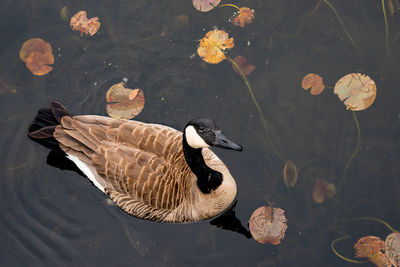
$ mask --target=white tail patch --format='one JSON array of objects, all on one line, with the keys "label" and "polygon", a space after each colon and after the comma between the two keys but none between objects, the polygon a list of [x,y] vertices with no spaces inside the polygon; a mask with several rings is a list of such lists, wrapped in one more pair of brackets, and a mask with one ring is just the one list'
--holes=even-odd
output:
[{"label": "white tail patch", "polygon": [[193,148],[202,148],[209,147],[209,146],[198,134],[195,129],[191,124],[190,126],[186,127],[185,132],[186,140],[190,147],[191,146]]},{"label": "white tail patch", "polygon": [[67,158],[74,162],[78,168],[82,171],[93,184],[103,192],[105,192],[104,189],[104,187],[100,184],[98,180],[96,180],[97,172],[96,174],[94,169],[93,171],[88,165],[83,162],[78,158],[75,156],[68,154],[67,153]]}]

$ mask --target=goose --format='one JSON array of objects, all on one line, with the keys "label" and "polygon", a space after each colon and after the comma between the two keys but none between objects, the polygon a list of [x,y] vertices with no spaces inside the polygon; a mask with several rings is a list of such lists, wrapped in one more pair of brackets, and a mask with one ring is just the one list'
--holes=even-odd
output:
[{"label": "goose", "polygon": [[217,147],[239,151],[243,148],[226,138],[211,119],[201,118],[189,121],[182,132],[164,125],[139,122],[134,120],[116,119],[95,115],[70,115],[65,107],[60,102],[51,102],[50,108],[44,108],[39,110],[28,130],[28,137],[54,151],[59,151],[72,161],[95,186],[107,195],[122,210],[135,217],[162,222],[178,223],[199,221],[215,217],[229,208],[236,198],[237,188],[235,181],[225,164],[209,148]]}]

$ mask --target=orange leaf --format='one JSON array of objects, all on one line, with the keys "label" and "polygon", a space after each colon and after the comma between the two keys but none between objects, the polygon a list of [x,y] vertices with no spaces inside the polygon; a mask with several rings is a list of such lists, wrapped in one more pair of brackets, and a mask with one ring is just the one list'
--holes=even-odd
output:
[{"label": "orange leaf", "polygon": [[84,11],[79,11],[71,18],[70,23],[72,30],[76,31],[80,31],[82,37],[83,34],[92,36],[97,32],[100,27],[100,22],[98,21],[98,17],[90,18],[92,19],[87,19],[87,13]]},{"label": "orange leaf", "polygon": [[377,266],[388,267],[392,266],[388,258],[382,252],[385,248],[385,242],[378,237],[374,236],[367,236],[359,239],[354,246],[356,253],[355,257],[360,258],[368,258],[369,261]]},{"label": "orange leaf", "polygon": [[247,7],[243,7],[241,8],[240,8],[236,16],[237,17],[232,18],[231,21],[234,25],[238,26],[243,27],[247,24],[250,24],[252,21],[254,17],[255,11]]},{"label": "orange leaf", "polygon": [[20,49],[19,56],[21,60],[25,62],[28,57],[32,52],[47,53],[52,53],[52,49],[50,44],[42,39],[38,38],[34,38],[30,39],[25,42],[24,43]]},{"label": "orange leaf", "polygon": [[310,93],[313,95],[319,95],[325,89],[325,85],[323,83],[323,79],[319,75],[312,73],[310,73],[305,76],[302,81],[302,88],[305,90],[311,89]]},{"label": "orange leaf", "polygon": [[52,71],[52,67],[47,65],[54,64],[54,57],[52,53],[52,49],[50,44],[43,40],[39,38],[32,38],[24,43],[21,48],[19,54],[21,60],[25,62],[28,69],[35,75],[39,76],[44,75]]},{"label": "orange leaf", "polygon": [[44,75],[48,73],[53,69],[52,67],[47,65],[48,64],[53,64],[54,62],[54,58],[52,54],[51,53],[47,53],[43,54],[38,52],[32,52],[26,60],[26,65],[29,70],[35,75],[40,76]]},{"label": "orange leaf", "polygon": [[226,58],[226,57],[223,51],[227,49],[233,48],[234,46],[233,38],[228,38],[228,34],[225,31],[216,29],[208,32],[202,40],[201,38],[197,52],[200,57],[205,61],[212,64],[216,64],[220,62]]},{"label": "orange leaf", "polygon": [[267,243],[271,243],[272,245],[276,245],[280,244],[282,239],[284,238],[285,232],[287,228],[287,221],[284,215],[284,210],[279,208],[273,210],[267,206],[262,206],[254,211],[249,221],[249,228],[252,235],[254,239],[258,242],[263,244]]},{"label": "orange leaf", "polygon": [[[251,64],[247,64],[247,60],[245,57],[241,56],[236,56],[233,60],[235,61],[240,68],[240,69],[246,76],[253,72],[255,68],[255,66]],[[240,71],[238,69],[235,65],[232,65],[233,70],[239,75],[241,75]]]}]

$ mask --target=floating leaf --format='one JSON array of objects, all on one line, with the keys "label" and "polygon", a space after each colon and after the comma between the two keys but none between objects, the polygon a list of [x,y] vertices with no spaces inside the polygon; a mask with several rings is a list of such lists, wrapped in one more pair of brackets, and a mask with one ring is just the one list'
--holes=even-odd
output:
[{"label": "floating leaf", "polygon": [[90,19],[87,19],[87,13],[84,11],[79,11],[71,18],[70,23],[72,30],[76,31],[80,31],[82,37],[83,34],[92,36],[97,32],[100,27],[100,22],[98,21],[98,17],[94,17]]},{"label": "floating leaf", "polygon": [[247,24],[250,24],[252,21],[254,17],[255,11],[247,7],[244,7],[240,8],[235,17],[231,19],[231,21],[234,25],[238,26],[243,27]]},{"label": "floating leaf", "polygon": [[333,183],[329,183],[325,180],[320,178],[315,181],[315,182],[313,190],[313,198],[316,203],[322,203],[325,199],[327,197],[333,197],[336,193],[336,189],[334,184]]},{"label": "floating leaf", "polygon": [[207,12],[211,10],[217,6],[220,2],[222,0],[193,0],[193,6],[198,10],[202,12]]},{"label": "floating leaf", "polygon": [[[236,56],[233,60],[235,61],[240,68],[240,69],[246,76],[253,72],[255,68],[255,66],[251,64],[247,64],[247,60],[245,57],[241,56]],[[233,70],[239,75],[241,75],[240,71],[238,69],[235,65],[232,65]]]},{"label": "floating leaf", "polygon": [[107,108],[107,112],[110,117],[118,119],[130,119],[134,117],[139,114],[142,110],[145,102],[144,98],[143,91],[139,89],[132,90],[124,87],[125,84],[122,82],[112,86],[108,91],[106,95]]},{"label": "floating leaf", "polygon": [[373,236],[367,236],[359,239],[354,246],[356,253],[355,257],[360,258],[368,258],[369,261],[377,266],[391,266],[391,265],[388,258],[380,251],[385,249],[385,242],[382,241],[379,237]]},{"label": "floating leaf", "polygon": [[305,90],[311,89],[310,93],[313,95],[318,95],[324,91],[325,87],[322,77],[317,74],[311,73],[305,76],[302,81],[302,88]]},{"label": "floating leaf", "polygon": [[68,10],[67,6],[63,6],[61,9],[60,13],[60,17],[63,21],[67,22],[68,20]]},{"label": "floating leaf", "polygon": [[39,76],[44,75],[50,72],[53,68],[48,64],[54,64],[54,57],[52,53],[52,49],[50,44],[42,39],[38,38],[32,38],[24,43],[21,48],[19,54],[20,59],[25,62],[28,69],[35,75]]},{"label": "floating leaf", "polygon": [[359,111],[364,110],[371,106],[375,99],[377,90],[375,83],[371,78],[363,74],[357,73],[351,73],[343,77],[336,83],[334,88],[334,92],[345,105],[347,109],[354,111]]},{"label": "floating leaf", "polygon": [[287,221],[283,209],[277,208],[272,211],[271,207],[266,206],[262,206],[254,211],[249,221],[249,228],[252,235],[254,239],[258,242],[263,244],[267,243],[271,243],[272,245],[276,245],[280,244],[284,237],[285,232],[287,228]]},{"label": "floating leaf", "polygon": [[216,29],[208,32],[202,40],[201,38],[197,52],[200,57],[205,61],[212,64],[216,64],[220,62],[226,58],[226,57],[223,51],[234,47],[234,43],[233,38],[228,38],[228,34],[222,30]]},{"label": "floating leaf", "polygon": [[54,62],[54,58],[52,54],[50,53],[45,53],[45,54],[37,52],[32,52],[26,60],[26,65],[29,70],[35,75],[40,76],[44,75],[50,72],[53,68],[50,66],[47,65],[49,64],[53,64]]},{"label": "floating leaf", "polygon": [[285,163],[283,171],[283,179],[286,186],[288,188],[294,187],[295,183],[296,184],[298,177],[297,169],[293,161],[289,160]]},{"label": "floating leaf", "polygon": [[400,266],[400,233],[398,232],[394,232],[390,234],[386,237],[385,244],[385,254],[391,263],[395,266]]}]

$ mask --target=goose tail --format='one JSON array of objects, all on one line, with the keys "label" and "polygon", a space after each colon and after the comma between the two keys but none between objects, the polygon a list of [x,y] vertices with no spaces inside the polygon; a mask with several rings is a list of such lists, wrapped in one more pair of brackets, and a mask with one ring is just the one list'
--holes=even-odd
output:
[{"label": "goose tail", "polygon": [[66,108],[60,103],[55,101],[51,103],[49,108],[43,108],[39,110],[36,116],[31,124],[28,129],[28,134],[29,138],[52,150],[57,151],[61,151],[58,145],[57,141],[53,136],[56,127],[61,124],[61,118],[65,116],[70,116],[70,115]]}]

